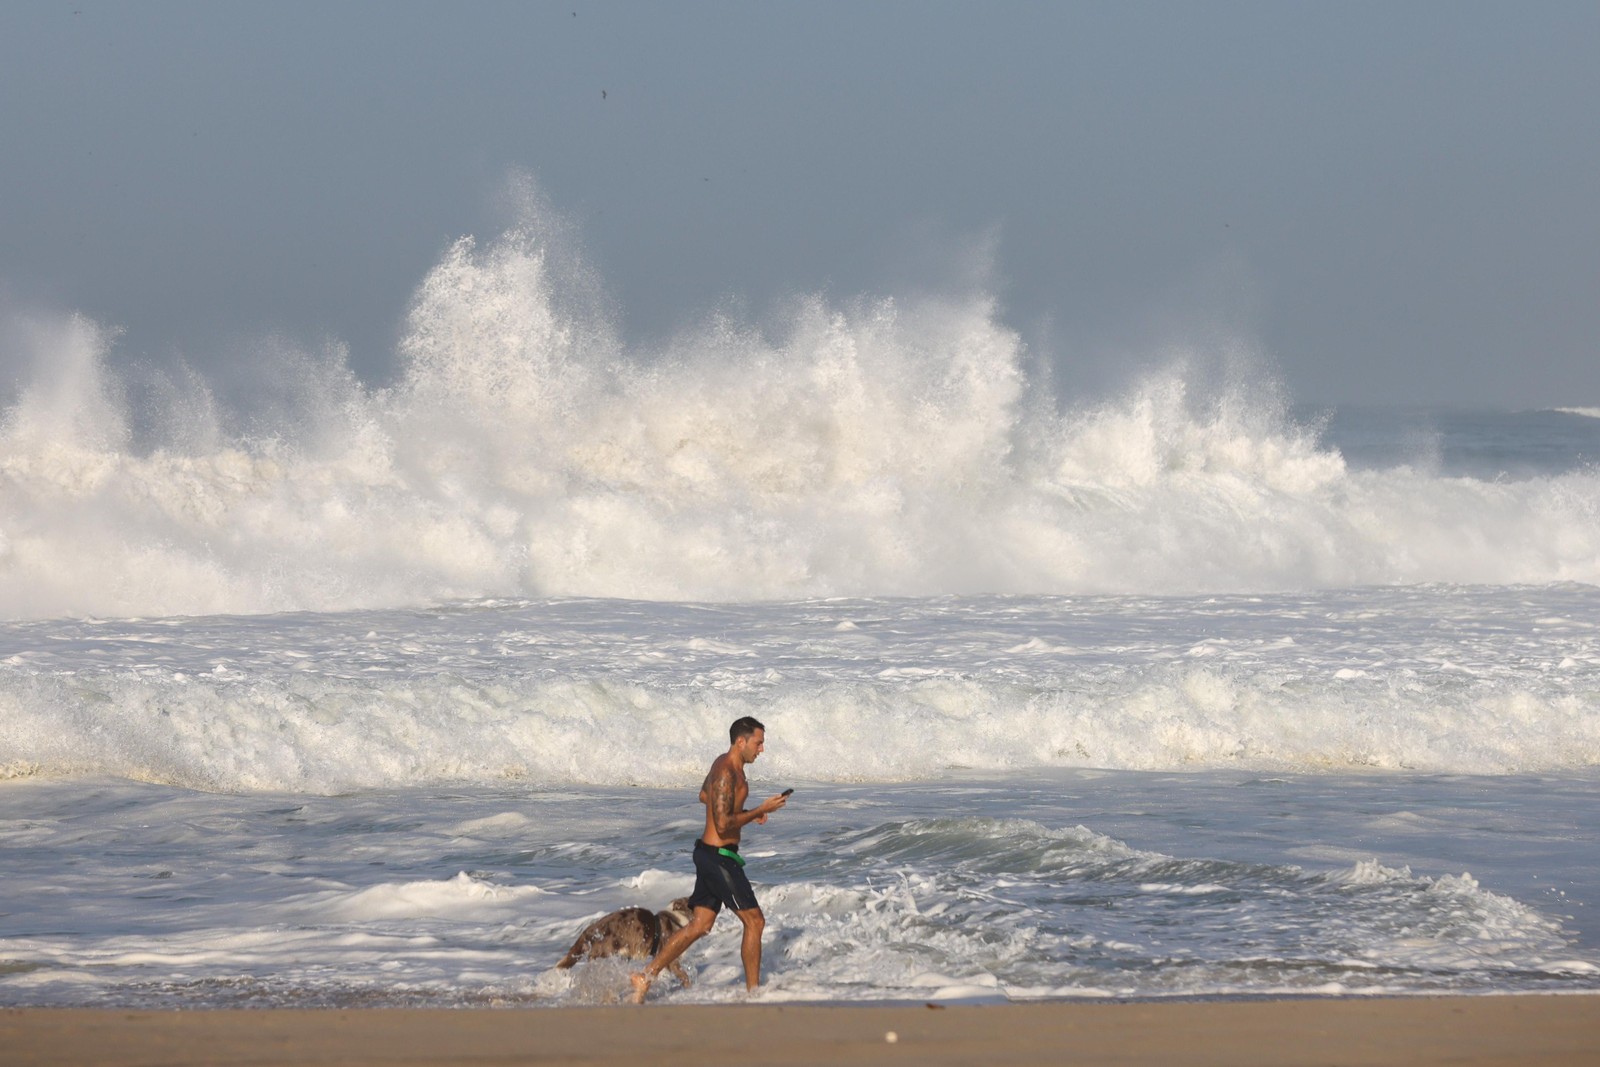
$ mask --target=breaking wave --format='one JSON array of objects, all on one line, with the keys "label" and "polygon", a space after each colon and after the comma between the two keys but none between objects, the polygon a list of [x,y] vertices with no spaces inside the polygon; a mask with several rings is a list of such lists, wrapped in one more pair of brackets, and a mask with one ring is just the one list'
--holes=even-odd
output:
[{"label": "breaking wave", "polygon": [[719,316],[660,350],[630,351],[616,339],[583,268],[559,260],[536,217],[486,246],[459,240],[421,284],[409,314],[397,384],[371,389],[348,370],[342,349],[264,351],[278,394],[268,416],[241,423],[198,376],[173,375],[142,391],[139,407],[110,365],[115,335],[81,316],[14,323],[4,364],[19,368],[0,419],[0,616],[15,618],[339,610],[490,596],[596,595],[651,599],[750,600],[853,594],[1265,591],[1414,582],[1504,583],[1600,580],[1600,476],[1590,471],[1499,484],[1406,468],[1356,472],[1264,388],[1206,388],[1178,362],[1112,400],[1063,412],[1030,371],[1028,351],[987,298],[797,303],[779,327],[762,330]]}]

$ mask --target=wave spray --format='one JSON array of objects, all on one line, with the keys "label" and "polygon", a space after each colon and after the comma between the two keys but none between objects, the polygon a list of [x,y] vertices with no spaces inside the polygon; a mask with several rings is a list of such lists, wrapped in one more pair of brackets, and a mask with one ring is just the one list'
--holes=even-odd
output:
[{"label": "wave spray", "polygon": [[[779,327],[763,331],[719,315],[656,351],[630,351],[616,339],[587,272],[562,257],[536,212],[490,244],[459,240],[420,285],[409,314],[397,384],[369,389],[348,370],[342,350],[279,352],[275,364],[284,401],[271,418],[232,431],[205,381],[171,380],[135,411],[107,364],[115,336],[78,315],[13,331],[24,366],[0,419],[0,616],[209,614],[392,607],[477,597],[566,595],[728,601],[856,595],[1262,591],[1423,582],[1494,583],[1600,580],[1600,479],[1591,471],[1505,483],[1443,478],[1406,467],[1361,472],[1249,388],[1204,395],[1181,368],[1150,376],[1117,399],[1062,412],[1029,371],[1026,349],[986,295],[924,300],[797,301]],[[155,447],[133,446],[136,424],[157,426]]]}]

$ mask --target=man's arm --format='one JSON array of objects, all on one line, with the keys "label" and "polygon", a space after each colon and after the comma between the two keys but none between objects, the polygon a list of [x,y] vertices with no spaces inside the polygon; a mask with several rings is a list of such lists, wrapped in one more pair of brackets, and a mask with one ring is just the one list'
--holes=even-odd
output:
[{"label": "man's arm", "polygon": [[714,773],[707,785],[710,795],[710,810],[713,824],[719,837],[733,837],[743,826],[763,818],[783,803],[773,804],[773,797],[754,809],[735,811],[735,779],[732,769],[724,767]]},{"label": "man's arm", "polygon": [[719,836],[726,838],[735,834],[749,820],[739,821],[739,816],[744,813],[734,811],[734,777],[731,769],[725,766],[715,770],[706,784],[710,795],[710,810],[713,824]]}]

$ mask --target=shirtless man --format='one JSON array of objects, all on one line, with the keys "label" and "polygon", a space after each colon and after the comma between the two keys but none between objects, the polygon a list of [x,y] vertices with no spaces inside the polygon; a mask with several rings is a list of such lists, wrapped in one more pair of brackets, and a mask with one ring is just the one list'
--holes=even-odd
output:
[{"label": "shirtless man", "polygon": [[644,970],[631,976],[635,1003],[642,1003],[654,979],[691,945],[710,931],[721,908],[726,904],[743,923],[742,958],[748,990],[754,992],[759,984],[764,917],[743,871],[744,861],[737,852],[742,829],[751,822],[765,823],[769,814],[786,805],[787,793],[769,798],[752,811],[744,808],[750,790],[743,769],[764,751],[764,725],[748,715],[730,726],[730,749],[714,761],[701,787],[699,799],[706,807],[705,829],[692,852],[698,878],[689,900],[693,913],[690,923],[669,936]]}]

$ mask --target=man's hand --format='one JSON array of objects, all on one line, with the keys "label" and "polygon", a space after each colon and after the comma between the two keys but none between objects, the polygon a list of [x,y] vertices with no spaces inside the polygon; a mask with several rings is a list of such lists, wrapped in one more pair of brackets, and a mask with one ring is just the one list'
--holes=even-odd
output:
[{"label": "man's hand", "polygon": [[764,824],[771,812],[786,806],[788,794],[780,794],[769,798],[751,812],[756,816],[753,821],[759,824]]}]

